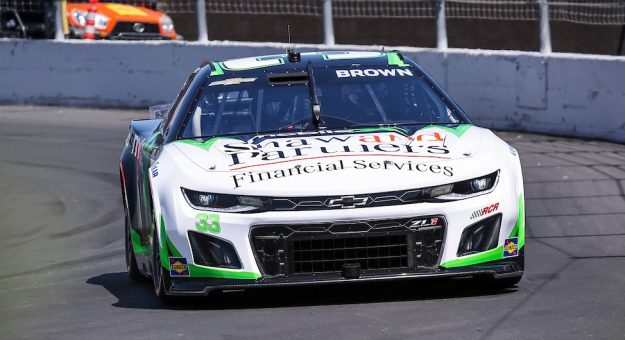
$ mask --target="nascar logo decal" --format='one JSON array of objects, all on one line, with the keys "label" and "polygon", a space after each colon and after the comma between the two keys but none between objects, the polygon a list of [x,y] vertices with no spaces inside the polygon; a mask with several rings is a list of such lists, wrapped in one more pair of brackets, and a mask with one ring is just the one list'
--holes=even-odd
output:
[{"label": "nascar logo decal", "polygon": [[169,257],[170,271],[170,276],[173,277],[188,277],[189,275],[189,271],[187,261],[187,259],[183,257]]},{"label": "nascar logo decal", "polygon": [[506,257],[514,257],[518,256],[518,250],[519,252],[518,245],[518,238],[509,238],[511,239],[506,239],[504,242],[504,247],[503,256]]},{"label": "nascar logo decal", "polygon": [[474,219],[491,213],[498,210],[499,202],[496,203],[489,206],[473,212],[470,218],[470,219]]}]

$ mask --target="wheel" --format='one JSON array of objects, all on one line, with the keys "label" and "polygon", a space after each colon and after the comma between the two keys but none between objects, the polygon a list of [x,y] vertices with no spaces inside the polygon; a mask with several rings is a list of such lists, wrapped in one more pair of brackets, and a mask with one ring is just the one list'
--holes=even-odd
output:
[{"label": "wheel", "polygon": [[124,202],[124,207],[125,241],[125,256],[127,272],[130,278],[134,281],[139,282],[147,280],[141,273],[138,267],[132,244],[132,239],[130,231],[130,226],[127,206],[125,198],[125,194],[123,198]]},{"label": "wheel", "polygon": [[147,280],[141,273],[138,267],[135,255],[133,249],[132,245],[132,241],[129,229],[130,228],[128,223],[126,223],[125,232],[125,236],[126,240],[125,245],[125,253],[127,273],[132,280],[136,282],[141,282]]},{"label": "wheel", "polygon": [[174,301],[173,297],[166,295],[166,287],[170,282],[169,274],[165,271],[161,263],[159,241],[156,226],[154,229],[152,240],[152,254],[153,252],[152,261],[152,276],[155,294],[163,303],[170,303]]}]

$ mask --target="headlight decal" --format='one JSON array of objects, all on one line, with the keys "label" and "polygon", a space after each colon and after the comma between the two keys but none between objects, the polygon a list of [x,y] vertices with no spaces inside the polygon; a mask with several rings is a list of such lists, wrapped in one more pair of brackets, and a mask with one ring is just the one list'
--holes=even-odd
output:
[{"label": "headlight decal", "polygon": [[218,212],[227,212],[236,213],[257,211],[265,208],[267,205],[266,199],[260,197],[232,195],[228,194],[211,193],[196,191],[184,188],[181,188],[182,193],[189,205],[196,209]]},{"label": "headlight decal", "polygon": [[474,197],[489,193],[495,188],[498,183],[500,170],[498,170],[490,174],[476,178],[441,186],[435,187],[431,189],[430,196],[431,198],[439,200],[460,200]]}]

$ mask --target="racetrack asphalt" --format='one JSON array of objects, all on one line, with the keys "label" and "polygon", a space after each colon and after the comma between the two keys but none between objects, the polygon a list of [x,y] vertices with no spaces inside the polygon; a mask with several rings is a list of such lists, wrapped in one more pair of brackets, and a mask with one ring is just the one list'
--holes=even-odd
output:
[{"label": "racetrack asphalt", "polygon": [[517,339],[538,338],[563,339],[574,338],[625,339],[625,145],[512,132],[497,133],[518,149],[524,167],[527,218],[526,273],[518,288],[503,290],[487,289],[468,282],[407,282],[260,290],[227,293],[216,300],[196,299],[165,307],[153,295],[150,283],[134,283],[126,276],[123,247],[123,215],[118,176],[118,159],[131,118],[146,118],[147,112],[0,105],[0,339],[85,339],[306,338],[372,338]]}]

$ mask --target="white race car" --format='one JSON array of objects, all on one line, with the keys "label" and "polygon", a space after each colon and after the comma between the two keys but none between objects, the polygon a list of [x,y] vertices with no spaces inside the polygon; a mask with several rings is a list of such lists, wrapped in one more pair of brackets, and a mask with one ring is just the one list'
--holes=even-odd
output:
[{"label": "white race car", "polygon": [[131,278],[152,277],[157,296],[166,299],[172,295],[207,295],[213,291],[265,286],[315,284],[446,277],[472,277],[502,286],[515,285],[523,274],[525,236],[523,182],[518,152],[487,129],[475,126],[461,109],[421,67],[396,52],[330,52],[300,53],[291,51],[287,54],[205,63],[190,75],[172,106],[161,118],[133,121],[119,164],[126,221],[126,262]]}]

